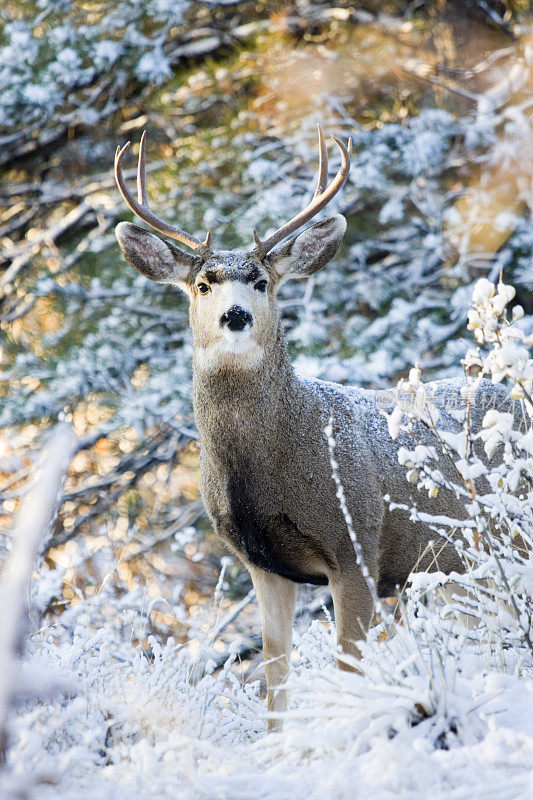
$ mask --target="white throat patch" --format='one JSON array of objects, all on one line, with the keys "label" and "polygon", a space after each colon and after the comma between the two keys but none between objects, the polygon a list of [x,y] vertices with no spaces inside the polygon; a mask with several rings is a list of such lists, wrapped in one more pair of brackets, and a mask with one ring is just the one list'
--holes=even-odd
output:
[{"label": "white throat patch", "polygon": [[198,368],[207,371],[214,371],[221,368],[240,370],[252,369],[258,366],[263,356],[264,349],[254,341],[249,330],[234,332],[225,329],[222,338],[204,347],[196,347],[194,351],[194,361]]}]

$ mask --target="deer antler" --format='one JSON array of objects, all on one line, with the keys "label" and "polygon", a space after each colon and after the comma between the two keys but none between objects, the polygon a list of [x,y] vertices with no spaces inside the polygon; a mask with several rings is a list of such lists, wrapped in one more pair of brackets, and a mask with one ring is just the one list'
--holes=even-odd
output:
[{"label": "deer antler", "polygon": [[136,215],[154,229],[167,236],[177,240],[194,250],[205,260],[212,253],[209,246],[210,240],[210,231],[203,242],[188,234],[177,227],[164,222],[151,211],[148,204],[148,198],[146,186],[146,130],[142,135],[139,152],[137,178],[138,200],[134,198],[127,186],[122,171],[121,160],[131,144],[128,141],[122,148],[117,147],[114,164],[116,181],[122,196],[129,207]]},{"label": "deer antler", "polygon": [[260,259],[264,258],[269,251],[282,240],[294,232],[316,215],[320,210],[324,208],[343,186],[349,174],[350,166],[351,139],[349,139],[348,146],[331,133],[331,137],[340,150],[342,162],[339,171],[329,186],[327,188],[328,160],[326,147],[320,126],[318,124],[319,152],[320,156],[319,171],[317,186],[313,199],[307,207],[262,242],[254,229],[255,253]]}]

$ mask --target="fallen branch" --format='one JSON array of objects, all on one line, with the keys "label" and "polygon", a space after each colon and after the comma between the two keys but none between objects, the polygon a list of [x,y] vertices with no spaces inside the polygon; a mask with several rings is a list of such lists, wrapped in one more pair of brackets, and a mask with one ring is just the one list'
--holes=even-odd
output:
[{"label": "fallen branch", "polygon": [[12,536],[13,548],[11,556],[0,581],[0,605],[3,617],[0,629],[0,765],[6,762],[8,712],[17,695],[17,685],[20,668],[20,657],[25,631],[24,616],[29,582],[36,555],[41,551],[52,521],[57,512],[59,492],[70,460],[74,442],[73,433],[68,425],[58,425],[50,438],[49,444],[40,461],[36,475],[17,516]]}]

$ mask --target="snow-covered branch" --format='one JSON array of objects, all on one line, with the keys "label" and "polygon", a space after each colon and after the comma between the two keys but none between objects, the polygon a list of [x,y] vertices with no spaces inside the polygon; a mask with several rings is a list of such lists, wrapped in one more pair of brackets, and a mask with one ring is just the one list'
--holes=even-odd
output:
[{"label": "snow-covered branch", "polygon": [[34,478],[24,498],[11,533],[12,550],[0,577],[0,607],[2,611],[2,625],[0,629],[0,761],[4,761],[7,742],[7,718],[10,706],[17,694],[17,685],[20,675],[20,659],[25,628],[24,614],[30,577],[34,566],[36,557],[43,548],[57,509],[61,487],[74,448],[74,437],[69,425],[60,425],[55,428],[49,438],[48,444],[37,465]]}]

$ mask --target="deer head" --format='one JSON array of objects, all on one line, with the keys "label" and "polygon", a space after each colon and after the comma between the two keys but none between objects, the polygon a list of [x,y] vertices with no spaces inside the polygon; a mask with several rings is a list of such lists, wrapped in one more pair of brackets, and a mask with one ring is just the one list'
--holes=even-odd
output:
[{"label": "deer head", "polygon": [[127,204],[136,215],[157,231],[189,247],[192,254],[134,224],[122,222],[116,228],[117,239],[126,258],[138,271],[156,282],[177,285],[188,295],[196,363],[205,368],[216,368],[224,365],[243,369],[253,367],[263,356],[267,343],[275,338],[279,325],[279,314],[276,296],[281,283],[288,278],[304,278],[318,271],[335,255],[346,229],[345,218],[338,215],[317,223],[274,251],[277,245],[314,217],[342,187],[350,170],[350,141],[347,146],[332,134],[332,138],[341,152],[341,168],[328,186],[328,161],[325,143],[319,126],[318,130],[320,159],[318,183],[313,199],[305,209],[263,241],[254,230],[254,244],[249,250],[213,251],[210,245],[210,233],[201,241],[155,216],[148,206],[145,171],[146,157],[146,137],[144,132],[140,144],[137,179],[138,199],[133,196],[125,183],[121,163],[130,142],[121,149],[117,148],[115,159],[115,177],[120,191]]}]

